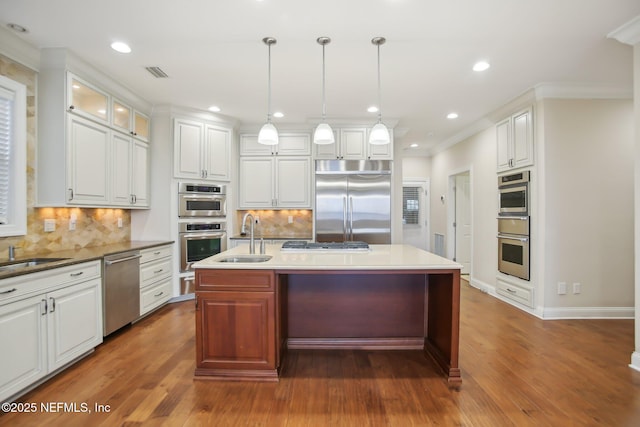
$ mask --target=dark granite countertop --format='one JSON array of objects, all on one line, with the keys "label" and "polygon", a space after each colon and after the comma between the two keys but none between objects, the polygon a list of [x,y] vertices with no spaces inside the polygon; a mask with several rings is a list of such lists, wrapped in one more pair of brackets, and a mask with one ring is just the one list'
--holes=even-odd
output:
[{"label": "dark granite countertop", "polygon": [[[89,261],[102,259],[105,256],[135,250],[140,250],[175,243],[172,241],[130,241],[126,242],[78,249],[58,251],[39,254],[32,254],[28,256],[16,258],[16,262],[37,258],[65,258],[63,260],[11,270],[4,271],[0,271],[0,279],[4,279],[25,274],[48,270]],[[1,261],[0,265],[4,265],[5,261]]]}]

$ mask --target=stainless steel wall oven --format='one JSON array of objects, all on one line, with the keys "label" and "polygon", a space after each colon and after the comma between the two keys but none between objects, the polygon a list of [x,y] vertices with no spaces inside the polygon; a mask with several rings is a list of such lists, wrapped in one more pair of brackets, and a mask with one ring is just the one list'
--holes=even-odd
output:
[{"label": "stainless steel wall oven", "polygon": [[530,247],[529,224],[529,216],[523,217],[498,217],[498,270],[503,273],[508,274],[526,280],[530,280]]},{"label": "stainless steel wall oven", "polygon": [[498,177],[499,209],[499,215],[504,216],[525,216],[529,214],[529,171],[524,171],[514,174],[506,175]]},{"label": "stainless steel wall oven", "polygon": [[184,183],[180,183],[178,196],[179,204],[179,217],[226,217],[226,187],[223,185],[213,185]]},{"label": "stainless steel wall oven", "polygon": [[190,222],[179,223],[180,261],[180,272],[192,272],[191,264],[206,258],[217,254],[227,249],[226,223],[223,221],[194,221]]}]

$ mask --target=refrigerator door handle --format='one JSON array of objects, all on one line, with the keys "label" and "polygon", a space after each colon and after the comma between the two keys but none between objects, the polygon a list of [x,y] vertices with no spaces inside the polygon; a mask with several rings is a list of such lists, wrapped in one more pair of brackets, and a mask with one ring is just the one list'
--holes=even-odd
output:
[{"label": "refrigerator door handle", "polygon": [[343,240],[346,241],[347,239],[347,235],[348,231],[347,226],[347,198],[345,195],[343,198]]},{"label": "refrigerator door handle", "polygon": [[350,196],[349,199],[350,204],[349,209],[349,240],[352,241],[353,239],[353,196]]}]

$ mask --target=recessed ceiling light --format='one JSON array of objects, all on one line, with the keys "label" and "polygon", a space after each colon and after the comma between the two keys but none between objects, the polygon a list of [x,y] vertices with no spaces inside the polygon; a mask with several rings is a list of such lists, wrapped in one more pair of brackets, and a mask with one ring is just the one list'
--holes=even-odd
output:
[{"label": "recessed ceiling light", "polygon": [[379,111],[378,107],[376,106],[372,106],[368,107],[367,111],[371,113],[375,113]]},{"label": "recessed ceiling light", "polygon": [[473,67],[473,70],[477,72],[485,71],[486,70],[490,68],[490,64],[488,62],[484,61],[480,61],[476,63],[475,63]]},{"label": "recessed ceiling light", "polygon": [[7,26],[9,28],[16,32],[21,33],[27,33],[28,31],[26,28],[20,25],[13,23],[8,23]]},{"label": "recessed ceiling light", "polygon": [[419,145],[417,143],[413,143],[409,145],[411,146],[409,147],[413,148],[417,148]]},{"label": "recessed ceiling light", "polygon": [[221,111],[220,107],[213,105],[209,107],[208,110],[212,112],[219,112]]},{"label": "recessed ceiling light", "polygon": [[273,115],[273,117],[277,118],[281,118],[285,116],[284,115],[282,112],[274,112]]},{"label": "recessed ceiling light", "polygon": [[458,118],[458,114],[454,112],[450,113],[447,116],[448,119],[454,119]]},{"label": "recessed ceiling light", "polygon": [[131,52],[131,48],[126,43],[122,42],[114,42],[111,44],[111,48],[116,51],[120,53],[129,53]]}]

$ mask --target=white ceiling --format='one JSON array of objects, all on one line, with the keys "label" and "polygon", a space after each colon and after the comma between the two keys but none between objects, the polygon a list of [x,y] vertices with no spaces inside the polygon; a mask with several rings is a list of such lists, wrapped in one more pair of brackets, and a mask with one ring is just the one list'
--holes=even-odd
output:
[{"label": "white ceiling", "polygon": [[[377,103],[376,47],[370,43],[374,36],[384,36],[388,42],[381,47],[382,120],[397,122],[401,144],[420,143],[421,151],[451,140],[492,111],[540,83],[609,86],[625,90],[632,88],[632,48],[607,38],[607,34],[640,14],[640,0],[331,0],[317,1],[287,0],[111,0],[102,2],[81,0],[0,0],[0,26],[15,22],[29,31],[18,36],[37,47],[65,47],[153,104],[170,104],[204,110],[212,104],[222,107],[222,114],[238,119],[243,127],[264,123],[267,111],[267,48],[261,41],[264,36],[276,37],[278,43],[272,47],[272,110],[284,112],[285,118],[274,120],[275,125],[314,124],[321,115],[322,49],[315,38],[326,35],[333,40],[326,48],[326,108],[329,121],[362,120],[375,124],[376,114],[366,113],[366,107]],[[109,48],[111,41],[125,41],[134,49],[130,55],[116,53]],[[157,65],[169,75],[169,79],[155,79],[144,68]],[[472,72],[471,67],[480,58],[491,62],[491,68],[483,73]],[[452,110],[460,114],[457,120],[445,119]]]}]

